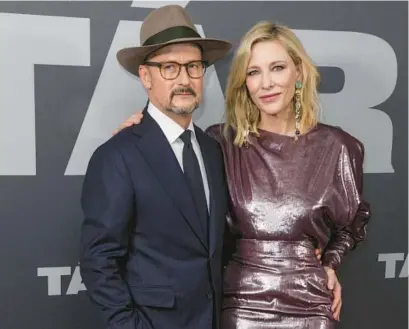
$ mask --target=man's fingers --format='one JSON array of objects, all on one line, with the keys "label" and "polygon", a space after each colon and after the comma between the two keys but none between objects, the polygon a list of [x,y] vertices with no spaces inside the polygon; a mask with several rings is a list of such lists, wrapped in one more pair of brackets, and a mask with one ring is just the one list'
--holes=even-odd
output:
[{"label": "man's fingers", "polygon": [[340,314],[342,306],[342,301],[341,300],[335,309],[334,316],[334,318],[338,321],[340,321]]},{"label": "man's fingers", "polygon": [[335,280],[333,275],[328,275],[328,284],[327,282],[328,289],[333,290],[335,285],[335,281],[334,283]]}]

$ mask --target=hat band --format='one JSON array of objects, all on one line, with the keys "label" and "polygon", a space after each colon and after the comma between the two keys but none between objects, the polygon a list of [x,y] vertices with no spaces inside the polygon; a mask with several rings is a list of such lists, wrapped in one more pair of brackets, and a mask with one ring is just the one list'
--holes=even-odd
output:
[{"label": "hat band", "polygon": [[201,36],[195,31],[193,29],[186,26],[174,26],[157,33],[148,38],[143,44],[143,46],[147,46],[164,43],[171,41],[175,39],[192,38],[201,38]]}]

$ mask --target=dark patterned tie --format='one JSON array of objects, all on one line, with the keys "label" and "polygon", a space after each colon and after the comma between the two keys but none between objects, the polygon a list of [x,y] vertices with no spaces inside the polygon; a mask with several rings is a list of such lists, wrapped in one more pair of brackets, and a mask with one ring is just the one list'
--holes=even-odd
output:
[{"label": "dark patterned tie", "polygon": [[207,237],[208,210],[204,186],[200,169],[199,163],[193,148],[191,141],[191,130],[185,130],[180,136],[180,137],[184,144],[183,151],[183,163],[184,173],[195,202],[198,213],[201,220]]}]

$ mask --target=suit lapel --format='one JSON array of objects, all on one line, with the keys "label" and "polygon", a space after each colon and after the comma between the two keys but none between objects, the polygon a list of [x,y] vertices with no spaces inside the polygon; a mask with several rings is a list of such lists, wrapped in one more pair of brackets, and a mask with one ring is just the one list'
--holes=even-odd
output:
[{"label": "suit lapel", "polygon": [[217,232],[218,228],[217,217],[217,206],[216,197],[218,192],[217,189],[218,184],[217,180],[219,179],[217,173],[217,169],[221,164],[217,162],[217,158],[214,158],[214,147],[208,139],[204,132],[199,129],[195,127],[196,134],[201,150],[205,167],[208,182],[209,186],[209,203],[210,207],[209,212],[209,251],[211,255],[214,252],[216,245],[218,235]]},{"label": "suit lapel", "polygon": [[135,144],[139,149],[166,192],[173,201],[197,237],[207,250],[207,244],[202,226],[196,210],[192,196],[189,190],[183,173],[171,147],[158,124],[152,118],[147,111],[144,111],[144,117],[140,124],[135,126],[133,132],[140,137]]}]

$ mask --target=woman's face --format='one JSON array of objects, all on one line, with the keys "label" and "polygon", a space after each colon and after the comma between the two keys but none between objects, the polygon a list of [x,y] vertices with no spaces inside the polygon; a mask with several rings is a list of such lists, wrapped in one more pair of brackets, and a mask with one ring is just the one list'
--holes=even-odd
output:
[{"label": "woman's face", "polygon": [[287,110],[292,108],[291,103],[294,96],[296,82],[299,77],[299,73],[292,59],[286,50],[279,41],[263,41],[253,45],[249,64],[247,70],[246,84],[251,98],[261,112],[261,118],[265,115],[276,115]]}]

